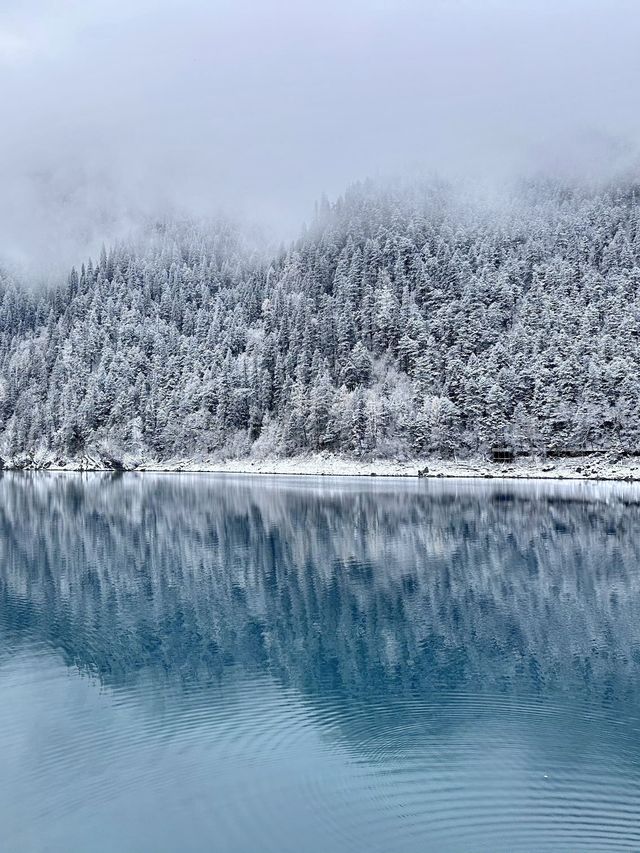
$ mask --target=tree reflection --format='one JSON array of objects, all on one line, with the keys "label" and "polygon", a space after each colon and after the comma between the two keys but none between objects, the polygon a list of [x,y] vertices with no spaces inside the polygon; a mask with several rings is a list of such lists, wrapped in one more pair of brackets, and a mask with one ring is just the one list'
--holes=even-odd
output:
[{"label": "tree reflection", "polygon": [[123,686],[141,677],[200,684],[222,680],[232,671],[263,671],[317,699],[329,695],[375,702],[411,695],[425,698],[453,692],[581,695],[604,705],[624,697],[636,699],[640,688],[640,494],[631,487],[591,490],[586,486],[506,486],[497,484],[325,482],[201,476],[4,474],[0,479],[0,625],[5,656],[27,643],[54,647],[68,662],[111,686]]}]

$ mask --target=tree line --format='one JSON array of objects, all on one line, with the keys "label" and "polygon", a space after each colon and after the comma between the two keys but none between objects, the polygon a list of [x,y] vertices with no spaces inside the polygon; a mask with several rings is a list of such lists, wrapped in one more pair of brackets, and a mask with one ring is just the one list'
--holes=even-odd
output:
[{"label": "tree line", "polygon": [[204,226],[189,222],[155,224],[143,241],[116,244],[54,286],[33,289],[0,274],[0,453],[9,457],[27,453],[72,458],[89,451],[133,459],[291,454],[325,450],[360,456],[396,457],[482,453],[498,441],[531,451],[568,447],[637,449],[640,420],[640,221],[636,186],[628,184],[595,189],[544,182],[524,184],[498,204],[475,200],[439,182],[409,186],[359,183],[334,203],[322,200],[310,225],[290,247],[271,250],[256,247],[243,230],[224,220]]}]

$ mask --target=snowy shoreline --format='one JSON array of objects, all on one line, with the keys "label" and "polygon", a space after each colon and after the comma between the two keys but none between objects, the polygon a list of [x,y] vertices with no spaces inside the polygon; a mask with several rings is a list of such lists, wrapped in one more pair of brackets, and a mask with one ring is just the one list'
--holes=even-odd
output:
[{"label": "snowy shoreline", "polygon": [[591,457],[561,458],[552,460],[527,459],[508,464],[495,463],[479,458],[460,461],[422,458],[410,460],[362,460],[327,454],[317,454],[284,458],[257,459],[249,458],[222,460],[205,460],[177,459],[165,461],[142,461],[125,458],[121,461],[106,460],[92,454],[71,460],[42,460],[24,457],[4,461],[4,470],[53,471],[61,472],[108,471],[168,473],[208,473],[323,476],[350,476],[418,478],[420,470],[424,478],[453,478],[598,481],[640,482],[640,459],[633,457],[596,458]]}]

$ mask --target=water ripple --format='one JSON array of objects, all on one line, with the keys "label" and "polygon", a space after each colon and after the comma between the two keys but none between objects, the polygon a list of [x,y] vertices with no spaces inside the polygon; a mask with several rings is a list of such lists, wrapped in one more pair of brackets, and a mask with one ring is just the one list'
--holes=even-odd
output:
[{"label": "water ripple", "polygon": [[9,853],[248,853],[531,853],[535,851],[640,851],[640,507],[579,495],[570,500],[520,491],[509,501],[484,500],[482,490],[369,489],[333,484],[330,490],[248,485],[202,478],[95,482],[52,479],[48,487],[0,478],[0,849]]}]

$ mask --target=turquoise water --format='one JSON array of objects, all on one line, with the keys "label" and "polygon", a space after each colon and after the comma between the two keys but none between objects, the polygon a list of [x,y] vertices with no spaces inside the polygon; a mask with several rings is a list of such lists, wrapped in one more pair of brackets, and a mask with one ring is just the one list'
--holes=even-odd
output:
[{"label": "turquoise water", "polygon": [[419,851],[640,851],[640,490],[628,484],[613,486],[208,476],[4,474],[0,479],[0,849],[12,853],[199,853],[203,851],[297,853],[411,853]]}]

